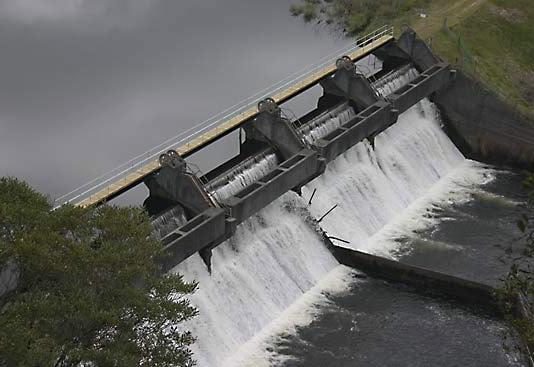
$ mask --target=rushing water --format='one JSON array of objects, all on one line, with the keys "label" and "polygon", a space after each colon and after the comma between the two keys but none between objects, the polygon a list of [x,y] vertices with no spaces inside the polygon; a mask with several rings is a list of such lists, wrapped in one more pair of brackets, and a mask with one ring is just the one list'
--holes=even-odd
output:
[{"label": "rushing water", "polygon": [[[187,325],[199,338],[193,349],[200,366],[243,365],[365,366],[514,365],[514,359],[503,352],[497,336],[503,325],[482,315],[474,315],[453,305],[438,303],[384,283],[365,280],[358,273],[337,264],[306,219],[310,212],[317,217],[336,204],[340,206],[321,223],[331,234],[351,240],[347,245],[458,275],[491,282],[506,268],[496,265],[497,247],[490,252],[484,243],[502,242],[515,233],[512,224],[523,199],[500,191],[503,185],[515,193],[517,176],[465,160],[440,130],[434,107],[426,102],[406,113],[397,124],[376,138],[374,148],[364,141],[330,164],[327,173],[304,188],[304,200],[290,192],[238,227],[236,236],[215,249],[211,276],[197,254],[174,269],[200,282],[200,290],[191,298],[201,314]],[[0,136],[3,174],[26,178],[42,191],[61,194],[204,119],[304,66],[302,60],[314,60],[348,43],[302,27],[288,14],[289,0],[247,2],[245,7],[242,1],[191,0],[176,2],[148,2],[141,15],[126,11],[99,20],[83,5],[74,13],[53,6],[40,16],[28,20],[6,17],[2,30],[3,59],[3,86],[0,90],[1,123],[8,128]],[[222,201],[273,168],[272,156],[259,161],[211,186],[211,194]],[[405,69],[382,78],[375,87],[384,97],[417,77],[416,70]],[[161,236],[184,223],[186,217],[178,206],[153,221]],[[338,127],[343,116],[327,115],[305,132],[310,143]],[[206,168],[235,153],[235,144],[222,145],[209,155],[197,157]],[[306,203],[314,188],[319,189],[310,207]],[[39,157],[25,146],[39,146]],[[23,135],[27,144],[19,144]]]},{"label": "rushing water", "polygon": [[[503,335],[509,331],[502,322],[475,309],[466,309],[453,303],[431,299],[417,295],[402,287],[375,280],[358,277],[353,279],[347,291],[330,294],[328,286],[323,289],[328,301],[317,297],[311,322],[305,323],[288,333],[280,333],[270,341],[268,348],[277,351],[270,354],[273,365],[318,367],[326,365],[349,366],[526,366],[520,355],[503,350]],[[389,249],[389,255],[397,257],[401,261],[469,279],[495,285],[510,267],[504,251],[519,234],[515,221],[524,209],[525,195],[520,194],[521,174],[464,160],[444,178],[381,229],[374,237],[375,244],[367,249],[375,252]],[[513,348],[513,341],[508,340],[508,346]],[[348,270],[344,278],[351,276]]]},{"label": "rushing water", "polygon": [[278,163],[278,159],[274,153],[264,155],[262,154],[256,157],[253,157],[243,164],[238,166],[212,182],[206,187],[210,195],[218,201],[223,202],[230,197],[238,193],[275,169]]},{"label": "rushing water", "polygon": [[315,141],[324,137],[344,124],[355,116],[354,108],[344,104],[339,107],[325,113],[321,115],[301,128],[300,131],[304,137],[304,138],[309,144],[313,144]]},{"label": "rushing water", "polygon": [[373,82],[373,87],[378,91],[380,95],[386,97],[411,82],[419,76],[418,72],[412,65],[408,65],[397,70],[391,72],[386,75],[374,83]]},{"label": "rushing water", "polygon": [[194,349],[200,366],[219,366],[224,359],[228,357],[265,327],[337,265],[337,262],[323,244],[316,232],[305,223],[306,217],[303,210],[304,202],[295,193],[288,193],[238,227],[237,232],[233,238],[218,246],[214,251],[212,260],[213,268],[210,275],[204,263],[198,255],[192,256],[173,270],[199,282],[199,290],[190,298],[198,308],[201,315],[186,326],[199,338]]},{"label": "rushing water", "polygon": [[391,249],[379,241],[374,241],[373,237],[379,234],[380,230],[398,216],[403,214],[404,210],[455,169],[465,165],[465,159],[441,129],[436,109],[428,101],[424,100],[401,116],[398,122],[375,138],[374,149],[368,141],[361,142],[329,164],[325,173],[303,189],[303,197],[310,197],[316,191],[310,210],[318,218],[337,204],[336,209],[324,219],[321,225],[330,235],[350,241],[350,245],[339,244],[353,248],[377,252],[387,256]]},{"label": "rushing water", "polygon": [[[489,366],[518,365],[518,356],[506,354],[500,342],[500,335],[506,328],[498,321],[451,304],[445,304],[414,295],[410,291],[380,282],[362,279],[362,275],[338,264],[326,248],[309,220],[310,216],[318,218],[331,208],[338,205],[320,224],[328,234],[349,241],[345,246],[417,263],[446,267],[446,262],[425,262],[426,254],[418,257],[414,234],[432,233],[441,220],[438,215],[428,215],[438,208],[448,208],[453,203],[469,203],[479,189],[495,180],[495,169],[465,159],[441,129],[439,115],[435,107],[425,99],[400,117],[398,122],[375,138],[374,147],[367,141],[361,142],[329,164],[325,173],[304,187],[302,197],[288,193],[239,226],[236,236],[214,249],[211,276],[197,254],[172,270],[199,281],[201,289],[190,298],[201,314],[186,325],[199,338],[193,349],[200,366],[240,365],[255,366],[390,365],[397,360],[401,366],[468,364],[478,360]],[[254,177],[261,175],[265,157],[243,171]],[[228,177],[225,182],[236,182],[236,187],[250,184],[248,179]],[[412,351],[406,336],[411,336],[416,344]],[[310,206],[307,201],[315,189],[316,193]],[[431,338],[437,327],[441,332],[437,337]],[[391,354],[382,353],[383,348],[391,348]],[[425,359],[418,355],[424,352],[431,353]]]},{"label": "rushing water", "polygon": [[313,321],[291,333],[281,334],[273,345],[278,354],[272,358],[272,365],[288,367],[359,366],[369,367],[396,366],[422,367],[477,366],[492,367],[525,365],[517,353],[507,353],[503,351],[503,335],[507,330],[505,325],[492,317],[447,301],[433,299],[416,294],[400,286],[372,279],[354,279],[347,291],[331,295],[317,307]]},{"label": "rushing water", "polygon": [[174,207],[161,214],[151,222],[155,229],[155,237],[161,239],[170,233],[174,230],[180,227],[186,223],[187,219],[183,208],[179,205]]},{"label": "rushing water", "polygon": [[521,234],[517,226],[517,220],[525,210],[526,194],[521,189],[522,174],[493,167],[481,166],[488,177],[485,184],[463,188],[463,199],[446,202],[435,202],[427,208],[426,217],[437,225],[412,233],[400,233],[396,238],[400,250],[399,257],[401,261],[472,280],[498,286],[502,277],[510,269],[510,259],[506,254],[506,249],[512,245],[516,247],[521,245]]}]

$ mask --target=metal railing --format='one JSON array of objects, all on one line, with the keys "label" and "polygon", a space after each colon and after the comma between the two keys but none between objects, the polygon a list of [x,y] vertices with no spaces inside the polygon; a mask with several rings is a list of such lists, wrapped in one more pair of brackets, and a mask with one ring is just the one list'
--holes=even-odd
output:
[{"label": "metal railing", "polygon": [[146,166],[156,160],[161,153],[183,146],[187,147],[194,138],[198,137],[208,130],[215,130],[215,134],[224,128],[217,126],[225,121],[240,115],[244,116],[245,112],[256,106],[258,102],[274,95],[301,81],[335,62],[340,57],[353,52],[368,45],[374,41],[384,36],[393,35],[393,27],[386,25],[358,39],[354,43],[327,55],[314,64],[308,66],[290,75],[281,81],[259,91],[240,102],[233,105],[223,111],[150,149],[109,172],[92,180],[72,191],[59,197],[54,200],[53,207],[57,208],[68,203],[76,204],[107,188],[110,194],[114,191],[109,185],[114,184],[127,184],[126,176],[136,171],[141,174],[148,174],[155,170]]}]

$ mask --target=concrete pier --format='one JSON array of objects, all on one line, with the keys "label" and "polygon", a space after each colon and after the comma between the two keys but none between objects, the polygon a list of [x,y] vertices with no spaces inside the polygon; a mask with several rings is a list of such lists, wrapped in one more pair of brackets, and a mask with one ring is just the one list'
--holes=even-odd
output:
[{"label": "concrete pier", "polygon": [[379,101],[359,113],[352,119],[325,137],[316,142],[315,146],[321,156],[328,162],[333,160],[359,142],[365,139],[375,136],[396,122],[398,117],[397,112],[390,103],[383,101]]},{"label": "concrete pier", "polygon": [[272,99],[268,99],[259,103],[258,108],[261,112],[257,116],[244,126],[247,140],[254,140],[268,143],[276,148],[285,160],[295,155],[305,147],[299,134],[288,120],[282,117],[280,108]]},{"label": "concrete pier", "polygon": [[393,105],[394,109],[401,113],[405,112],[416,103],[447,85],[454,77],[457,72],[453,70],[452,71],[448,63],[439,62],[421,73],[420,76],[405,86],[396,91],[387,98]]},{"label": "concrete pier", "polygon": [[225,218],[225,211],[220,208],[210,208],[188,221],[186,224],[170,233],[162,239],[163,249],[163,253],[159,260],[163,272],[168,271],[188,257],[210,245],[219,241],[224,240],[227,230],[233,227],[227,224]]},{"label": "concrete pier", "polygon": [[345,98],[352,101],[357,105],[359,109],[365,109],[378,101],[380,98],[371,86],[368,80],[362,75],[357,73],[355,64],[348,58],[341,58],[336,62],[337,68],[337,72],[328,78],[324,78],[320,83],[323,88],[325,94],[335,95],[336,96]]},{"label": "concrete pier", "polygon": [[435,102],[441,110],[448,134],[465,156],[470,158],[495,164],[502,164],[524,169],[534,169],[534,122],[531,118],[520,113],[480,83],[470,78],[462,72],[458,72],[456,78],[444,88],[440,89],[436,94]]},{"label": "concrete pier", "polygon": [[[206,132],[183,151],[170,151],[162,155],[159,162],[131,179],[132,184],[121,184],[80,203],[101,203],[140,182],[145,182],[151,193],[145,204],[150,214],[155,215],[178,205],[184,208],[187,222],[163,238],[166,256],[162,257],[162,267],[169,269],[195,252],[200,252],[209,266],[209,250],[233,235],[238,225],[290,190],[299,191],[301,187],[323,173],[327,164],[361,141],[368,139],[372,142],[375,136],[397,122],[398,116],[424,98],[431,98],[440,108],[450,136],[466,155],[476,158],[481,156],[490,160],[497,157],[499,161],[521,163],[528,167],[534,162],[534,129],[522,118],[516,124],[515,116],[505,104],[463,74],[454,70],[437,56],[410,28],[396,40],[386,31],[379,31],[360,45],[358,49],[296,82],[274,95],[259,102],[257,106]],[[183,158],[236,129],[242,129],[240,154],[201,178],[189,170]],[[242,191],[219,203],[209,192],[209,181],[218,180],[219,184],[231,179],[232,167],[252,161],[258,155],[267,152],[276,155],[279,165],[255,182],[247,182]],[[282,113],[281,104],[315,85],[323,87],[323,94],[317,104],[317,109],[294,121]],[[390,74],[400,68],[407,70],[414,65],[420,73],[418,77],[386,97],[380,96],[369,79]],[[320,138],[303,135],[349,107],[357,114]],[[373,76],[359,74],[354,62],[371,54],[382,60],[383,68]]]},{"label": "concrete pier", "polygon": [[[174,260],[175,265],[197,251],[205,250],[204,258],[209,258],[209,250],[233,235],[235,227],[290,190],[299,191],[300,187],[324,172],[327,163],[365,139],[372,139],[397,121],[399,115],[424,98],[432,95],[452,81],[456,73],[447,64],[438,60],[422,71],[418,78],[395,92],[386,99],[377,95],[369,80],[356,72],[353,62],[348,58],[340,58],[336,64],[336,72],[319,81],[324,90],[323,102],[318,103],[318,111],[310,114],[320,116],[322,108],[326,112],[350,103],[358,112],[354,117],[310,146],[303,140],[302,128],[318,119],[309,119],[298,129],[281,114],[279,105],[272,99],[266,99],[258,105],[259,113],[244,125],[245,143],[248,147],[258,144],[272,147],[281,162],[274,170],[226,200],[223,205],[209,201],[209,196],[204,189],[197,186],[198,178],[188,176],[189,181],[174,171],[168,170],[148,183],[152,194],[167,198],[188,208],[195,214],[188,223],[166,237],[164,241],[169,256],[165,263],[167,268]],[[403,51],[408,41],[418,45],[412,38],[408,38],[401,47],[389,44],[389,53],[397,51],[400,60],[409,53]],[[431,58],[418,56],[418,51],[413,51],[419,65],[425,65]],[[413,46],[419,51],[421,46]]]},{"label": "concrete pier", "polygon": [[266,176],[262,177],[254,184],[248,187],[227,200],[226,204],[230,216],[235,218],[236,222],[240,223],[259,211],[285,193],[290,190],[297,189],[310,179],[318,174],[321,166],[320,162],[320,158],[316,151],[312,150],[303,150],[297,154],[283,162],[273,171]]}]

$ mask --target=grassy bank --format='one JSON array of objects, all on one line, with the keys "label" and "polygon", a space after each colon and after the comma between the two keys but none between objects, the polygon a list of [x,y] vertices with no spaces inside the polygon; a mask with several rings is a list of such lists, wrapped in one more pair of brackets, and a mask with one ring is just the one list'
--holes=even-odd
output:
[{"label": "grassy bank", "polygon": [[534,116],[534,7],[531,0],[335,0],[326,2],[321,0],[302,0],[291,7],[292,14],[314,22],[325,23],[351,36],[364,33],[386,23],[393,24],[399,33],[403,24],[408,24],[417,31],[420,36],[431,44],[436,53],[474,77],[481,80],[511,104],[523,112]]}]

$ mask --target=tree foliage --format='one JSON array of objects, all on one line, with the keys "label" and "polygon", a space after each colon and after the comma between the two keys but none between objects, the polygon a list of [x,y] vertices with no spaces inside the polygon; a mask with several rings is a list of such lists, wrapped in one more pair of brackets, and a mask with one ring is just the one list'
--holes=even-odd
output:
[{"label": "tree foliage", "polygon": [[378,27],[387,23],[392,19],[410,11],[426,6],[430,3],[430,0],[300,0],[290,6],[290,11],[293,16],[302,16],[306,22],[310,22],[314,21],[318,23],[324,22],[330,24],[340,27],[343,33],[352,36],[356,35],[373,27]]},{"label": "tree foliage", "polygon": [[161,244],[151,237],[152,228],[147,214],[140,208],[103,206],[97,209],[89,209],[67,206],[52,211],[47,199],[22,182],[9,178],[0,178],[0,270],[11,268],[17,279],[16,288],[0,298],[0,356],[8,366],[178,366],[192,365],[189,347],[195,339],[179,325],[197,313],[184,296],[195,290],[197,284],[184,282],[179,275],[161,275],[155,260],[161,249]]}]

